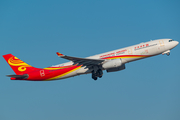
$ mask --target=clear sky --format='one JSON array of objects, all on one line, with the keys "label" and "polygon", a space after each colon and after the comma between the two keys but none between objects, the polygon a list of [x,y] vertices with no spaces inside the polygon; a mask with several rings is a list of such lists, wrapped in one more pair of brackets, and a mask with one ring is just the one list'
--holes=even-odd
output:
[{"label": "clear sky", "polygon": [[[31,65],[37,67],[46,67],[69,61],[57,57],[56,53],[57,51],[67,55],[79,57],[85,57],[117,49],[144,42],[151,40],[163,38],[171,38],[180,42],[180,1],[176,0],[126,0],[122,1],[118,0],[71,0],[65,1],[61,0],[0,0],[0,55],[11,53]],[[104,72],[104,76],[96,81],[92,80],[91,75],[84,75],[57,81],[40,82],[24,81],[12,81],[4,75],[15,74],[1,56],[0,61],[0,120],[94,120],[180,120],[180,45],[171,51],[171,56],[161,55],[126,64],[126,69],[122,71],[111,73]]]}]

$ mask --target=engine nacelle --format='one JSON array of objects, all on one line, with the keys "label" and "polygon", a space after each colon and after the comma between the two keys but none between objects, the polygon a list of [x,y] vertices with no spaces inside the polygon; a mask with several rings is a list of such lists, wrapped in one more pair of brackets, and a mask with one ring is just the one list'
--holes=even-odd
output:
[{"label": "engine nacelle", "polygon": [[121,65],[120,67],[107,69],[106,71],[109,72],[114,72],[122,70],[126,69],[125,68],[125,64]]},{"label": "engine nacelle", "polygon": [[115,60],[110,60],[102,65],[103,68],[107,70],[107,69],[116,68],[120,67],[122,64],[122,63],[121,59],[113,59]]}]

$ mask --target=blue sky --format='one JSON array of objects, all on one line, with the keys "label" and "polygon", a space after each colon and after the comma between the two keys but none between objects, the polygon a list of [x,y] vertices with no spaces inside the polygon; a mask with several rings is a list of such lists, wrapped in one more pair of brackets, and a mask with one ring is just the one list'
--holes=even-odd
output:
[{"label": "blue sky", "polygon": [[[55,0],[47,1],[33,0],[29,1],[23,0],[11,0],[7,1],[0,1],[0,55],[11,53],[31,65],[37,67],[46,67],[69,61],[57,57],[56,52],[58,51],[64,54],[80,57],[85,57],[117,49],[144,42],[151,40],[163,38],[171,38],[180,42],[180,14],[179,0],[138,0],[134,1],[130,0],[121,1],[109,0],[93,0],[89,1],[77,0],[61,1]],[[0,59],[1,66],[0,75],[0,119],[3,120],[57,120],[61,119],[66,120],[97,120],[101,119],[106,120],[112,119],[117,120],[121,119],[126,120],[180,120],[180,79],[179,68],[180,66],[179,45],[171,51],[171,56],[161,55],[126,64],[126,69],[122,71],[111,73],[104,72],[104,76],[96,81],[92,80],[90,75],[84,75],[57,81],[42,82],[20,81],[12,81],[4,75],[14,73],[2,57]]]}]

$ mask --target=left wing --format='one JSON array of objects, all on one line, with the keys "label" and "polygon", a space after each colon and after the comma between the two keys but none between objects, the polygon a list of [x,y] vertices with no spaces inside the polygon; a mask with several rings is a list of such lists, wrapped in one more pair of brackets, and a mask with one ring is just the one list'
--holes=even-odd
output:
[{"label": "left wing", "polygon": [[67,56],[62,54],[58,52],[56,54],[60,57],[71,61],[75,63],[73,64],[83,65],[84,66],[88,66],[99,65],[105,61],[106,60],[100,59],[96,59],[82,58]]}]

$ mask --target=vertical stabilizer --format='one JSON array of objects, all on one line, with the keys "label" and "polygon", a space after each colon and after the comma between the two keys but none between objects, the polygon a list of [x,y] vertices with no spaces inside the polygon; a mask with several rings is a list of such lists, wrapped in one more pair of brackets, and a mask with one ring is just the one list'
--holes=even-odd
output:
[{"label": "vertical stabilizer", "polygon": [[13,70],[17,75],[21,75],[35,70],[38,70],[38,68],[33,67],[30,65],[29,65],[16,57],[14,55],[10,54],[5,54],[7,55],[3,55],[4,58]]}]

